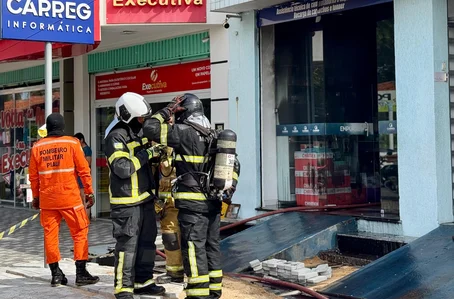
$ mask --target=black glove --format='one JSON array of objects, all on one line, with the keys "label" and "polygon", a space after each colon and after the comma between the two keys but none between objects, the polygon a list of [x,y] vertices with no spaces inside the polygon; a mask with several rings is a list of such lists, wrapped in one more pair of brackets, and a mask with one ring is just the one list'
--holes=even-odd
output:
[{"label": "black glove", "polygon": [[39,198],[34,198],[32,202],[32,205],[33,209],[38,210],[39,210],[40,206],[40,203]]},{"label": "black glove", "polygon": [[232,187],[224,191],[223,198],[223,202],[229,205],[232,203],[232,199],[233,195],[236,190],[236,187],[232,186]]},{"label": "black glove", "polygon": [[176,97],[167,105],[167,107],[173,115],[174,114],[178,112],[183,111],[186,109],[180,106],[183,101],[185,100],[184,96],[181,95]]},{"label": "black glove", "polygon": [[89,194],[85,195],[85,200],[87,204],[87,208],[91,208],[94,204],[95,203],[95,199],[94,194]]}]

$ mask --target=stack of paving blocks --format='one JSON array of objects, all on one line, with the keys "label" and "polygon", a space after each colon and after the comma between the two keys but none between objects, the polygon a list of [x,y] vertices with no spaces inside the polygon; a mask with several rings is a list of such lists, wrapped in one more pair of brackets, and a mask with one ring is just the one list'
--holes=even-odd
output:
[{"label": "stack of paving blocks", "polygon": [[280,280],[287,281],[304,285],[314,285],[324,281],[332,277],[332,268],[327,265],[329,264],[321,264],[314,268],[308,268],[301,262],[293,262],[277,259],[265,260],[262,264],[259,260],[250,261],[250,265],[255,272],[263,274],[280,279]]}]

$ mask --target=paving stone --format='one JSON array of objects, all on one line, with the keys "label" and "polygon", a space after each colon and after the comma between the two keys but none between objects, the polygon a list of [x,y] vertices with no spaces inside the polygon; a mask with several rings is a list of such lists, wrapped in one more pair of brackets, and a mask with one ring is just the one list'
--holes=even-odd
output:
[{"label": "paving stone", "polygon": [[318,276],[316,277],[315,277],[307,279],[307,283],[312,284],[316,284],[327,280],[327,277],[325,276]]},{"label": "paving stone", "polygon": [[252,268],[254,268],[262,264],[261,263],[257,258],[256,260],[254,260],[250,262],[249,263]]}]

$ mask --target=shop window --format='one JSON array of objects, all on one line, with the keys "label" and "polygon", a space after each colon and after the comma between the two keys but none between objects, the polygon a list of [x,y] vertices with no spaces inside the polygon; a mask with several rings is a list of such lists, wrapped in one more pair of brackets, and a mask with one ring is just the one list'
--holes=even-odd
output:
[{"label": "shop window", "polygon": [[[30,88],[26,88],[7,91],[3,91],[0,95],[0,154],[1,160],[0,165],[1,169],[0,184],[0,203],[3,205],[9,205],[19,207],[31,208],[30,202],[27,202],[26,195],[26,189],[20,187],[26,183],[28,171],[30,152],[33,145],[38,139],[37,129],[45,123],[45,114],[44,107],[45,105],[44,86],[36,89]],[[59,112],[60,102],[60,93],[58,88],[53,88],[53,112]]]},{"label": "shop window", "polygon": [[363,203],[381,203],[381,207],[370,213],[372,217],[381,217],[380,209],[385,210],[386,217],[398,218],[397,141],[397,132],[394,51],[394,25],[392,3],[345,12],[341,14],[325,15],[318,19],[309,19],[279,24],[274,26],[276,114],[278,190],[279,205],[300,205],[307,206],[330,205],[349,205]]}]

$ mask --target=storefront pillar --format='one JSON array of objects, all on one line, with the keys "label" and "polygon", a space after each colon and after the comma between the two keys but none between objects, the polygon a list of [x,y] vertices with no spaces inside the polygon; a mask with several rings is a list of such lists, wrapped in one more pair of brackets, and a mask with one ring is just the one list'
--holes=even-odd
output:
[{"label": "storefront pillar", "polygon": [[74,119],[76,120],[74,124],[74,133],[82,132],[88,141],[90,138],[90,93],[89,84],[88,61],[88,55],[83,55],[74,58]]},{"label": "storefront pillar", "polygon": [[448,82],[438,82],[434,78],[436,73],[446,71],[448,59],[447,6],[446,1],[432,0],[400,0],[394,2],[395,26],[395,53],[396,65],[398,138],[400,212],[404,235],[413,236],[421,236],[434,229],[440,224],[453,221],[453,200],[452,187],[449,100]]},{"label": "storefront pillar", "polygon": [[259,79],[260,77],[258,63],[258,31],[256,25],[255,12],[247,12],[242,14],[242,19],[234,18],[229,19],[230,51],[229,74],[229,126],[238,134],[237,150],[241,165],[241,173],[237,191],[232,202],[241,204],[241,208],[239,217],[243,218],[257,214],[255,209],[260,206],[260,196],[261,192],[260,173],[261,169],[260,154],[260,112]]}]

